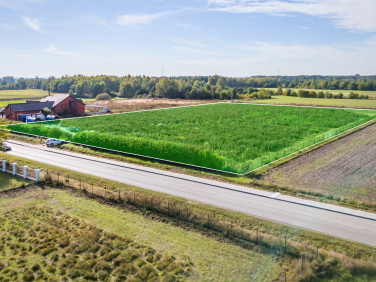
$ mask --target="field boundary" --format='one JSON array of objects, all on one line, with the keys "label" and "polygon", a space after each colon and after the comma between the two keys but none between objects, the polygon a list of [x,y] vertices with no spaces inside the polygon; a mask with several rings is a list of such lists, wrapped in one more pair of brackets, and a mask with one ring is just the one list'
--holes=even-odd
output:
[{"label": "field boundary", "polygon": [[[91,145],[68,141],[63,141],[66,143],[95,149],[106,152],[111,152],[128,156],[147,159],[169,164],[177,165],[185,167],[189,167],[206,171],[231,175],[238,176],[245,176],[256,171],[266,167],[274,163],[279,162],[286,158],[290,157],[300,152],[312,147],[316,146],[329,140],[334,139],[338,136],[346,133],[352,131],[357,128],[376,121],[376,118],[351,128],[318,142],[298,150],[280,158],[249,171],[244,173],[239,173],[227,171],[216,169],[184,163],[138,154],[120,151]],[[193,105],[173,107],[168,108],[154,109],[120,113],[113,113],[109,115],[127,114],[160,110],[164,110],[200,106],[212,105],[221,104],[232,104],[228,102],[219,102],[217,103],[212,103]],[[32,134],[21,132],[13,131],[9,129],[0,129],[1,130],[6,130],[14,134],[25,135],[45,139],[50,137],[39,136]],[[264,106],[273,106],[286,107],[286,105],[277,105],[259,104],[255,104],[247,103],[248,105],[255,106],[261,105]],[[63,120],[74,119],[92,117],[99,117],[104,115],[94,115],[92,116],[86,116],[69,118]],[[345,110],[347,109],[352,110],[356,110],[373,111],[368,109],[342,108],[334,108],[332,109]],[[301,106],[290,105],[289,107],[317,108],[321,109],[324,107]],[[42,121],[38,122],[34,122],[33,124],[43,123],[47,123],[50,121]],[[17,124],[6,125],[9,126],[15,125],[13,126],[19,125]],[[243,103],[233,103],[236,104],[245,104]]]}]

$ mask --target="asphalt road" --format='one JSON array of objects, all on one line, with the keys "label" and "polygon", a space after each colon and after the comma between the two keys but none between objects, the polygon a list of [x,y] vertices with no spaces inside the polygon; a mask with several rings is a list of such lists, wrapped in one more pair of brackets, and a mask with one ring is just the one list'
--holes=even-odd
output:
[{"label": "asphalt road", "polygon": [[376,246],[376,214],[310,201],[265,191],[190,176],[114,161],[48,148],[43,145],[32,145],[15,141],[8,141],[12,148],[9,154],[68,169],[136,186],[182,197],[192,200],[209,204],[266,219],[350,240],[370,245]]}]

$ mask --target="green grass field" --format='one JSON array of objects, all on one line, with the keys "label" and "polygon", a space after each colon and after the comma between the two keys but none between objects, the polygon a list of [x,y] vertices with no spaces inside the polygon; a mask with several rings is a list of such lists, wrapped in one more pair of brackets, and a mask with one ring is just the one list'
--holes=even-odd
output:
[{"label": "green grass field", "polygon": [[4,100],[21,99],[25,99],[42,98],[48,95],[48,91],[41,90],[35,89],[28,89],[26,90],[0,90],[0,100]]},{"label": "green grass field", "polygon": [[0,101],[0,107],[5,107],[9,104],[24,103],[27,101],[25,100],[11,100],[7,101]]},{"label": "green grass field", "polygon": [[272,98],[263,100],[243,101],[247,103],[258,104],[285,105],[299,105],[304,106],[325,107],[349,108],[364,109],[376,109],[376,100],[368,100],[346,99],[332,99],[310,98],[305,98],[286,96],[272,96]]},{"label": "green grass field", "polygon": [[275,160],[370,120],[376,118],[376,111],[368,111],[316,108],[282,107],[241,104],[222,104],[209,105],[140,112],[63,120],[34,124],[20,124],[7,126],[11,130],[48,137],[60,138],[74,142],[153,157],[210,168],[239,173],[245,173],[271,161]]}]

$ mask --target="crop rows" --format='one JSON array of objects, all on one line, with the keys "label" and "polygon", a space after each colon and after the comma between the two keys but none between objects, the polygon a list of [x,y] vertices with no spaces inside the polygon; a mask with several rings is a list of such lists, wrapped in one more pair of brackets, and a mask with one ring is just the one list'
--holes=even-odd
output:
[{"label": "crop rows", "polygon": [[191,264],[188,257],[179,260],[168,254],[162,254],[149,247],[135,243],[131,240],[107,232],[87,224],[80,220],[61,213],[56,213],[47,208],[30,208],[11,211],[0,216],[0,281],[28,281],[37,280],[60,281],[76,280],[107,281],[123,281],[127,280],[140,281],[152,280],[157,281],[173,281],[180,280],[190,273]]},{"label": "crop rows", "polygon": [[9,126],[11,130],[43,136],[59,138],[79,143],[148,156],[233,172],[244,173],[266,163],[282,157],[302,148],[323,140],[376,117],[376,111],[369,111],[334,109],[265,106],[238,104],[216,104],[210,105],[131,113],[65,120],[35,124],[23,124]]}]

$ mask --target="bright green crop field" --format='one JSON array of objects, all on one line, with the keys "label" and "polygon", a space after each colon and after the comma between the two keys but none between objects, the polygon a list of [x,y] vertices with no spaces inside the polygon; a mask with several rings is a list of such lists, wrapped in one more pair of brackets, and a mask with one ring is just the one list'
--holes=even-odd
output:
[{"label": "bright green crop field", "polygon": [[376,118],[376,111],[368,110],[356,110],[258,105],[221,103],[207,105],[109,115],[93,117],[69,119],[35,124],[19,124],[6,126],[11,130],[43,136],[63,139],[74,142],[193,165],[242,174],[325,139],[329,138],[346,130]]}]

